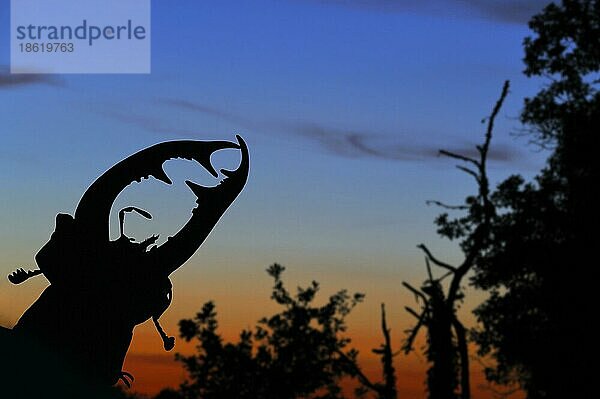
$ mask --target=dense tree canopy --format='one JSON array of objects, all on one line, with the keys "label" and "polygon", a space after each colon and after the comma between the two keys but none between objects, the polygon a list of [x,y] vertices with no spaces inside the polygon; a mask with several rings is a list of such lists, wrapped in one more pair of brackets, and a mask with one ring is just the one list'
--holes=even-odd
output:
[{"label": "dense tree canopy", "polygon": [[591,370],[598,343],[588,308],[595,302],[595,283],[590,276],[597,263],[593,256],[598,230],[598,213],[592,191],[599,178],[597,157],[600,120],[600,1],[564,1],[561,5],[551,4],[531,20],[529,25],[534,34],[524,41],[526,75],[543,77],[547,83],[535,97],[526,99],[521,117],[535,141],[549,147],[552,152],[545,169],[529,184],[521,176],[513,176],[501,183],[491,197],[496,210],[489,245],[481,252],[473,282],[476,286],[489,291],[490,297],[475,311],[483,327],[474,334],[483,355],[493,354],[498,364],[488,370],[489,377],[496,382],[519,382],[531,398],[577,397],[592,386]]},{"label": "dense tree canopy", "polygon": [[535,97],[526,99],[521,120],[534,128],[541,138],[560,143],[567,138],[566,124],[572,116],[582,117],[597,109],[598,91],[600,84],[599,68],[600,64],[600,1],[565,0],[561,5],[551,4],[545,8],[543,12],[533,17],[528,25],[535,35],[524,40],[525,58],[526,67],[524,72],[528,76],[541,76],[547,78],[547,84]]},{"label": "dense tree canopy", "polygon": [[354,306],[363,300],[363,295],[358,293],[350,296],[344,289],[329,297],[328,302],[321,306],[312,305],[319,288],[318,283],[314,282],[306,288],[299,288],[294,296],[284,286],[280,276],[284,268],[277,263],[268,268],[268,273],[275,279],[271,298],[284,308],[280,313],[261,319],[253,331],[242,331],[238,343],[224,343],[218,332],[215,305],[211,302],[206,303],[194,319],[188,319],[180,321],[180,334],[186,341],[197,340],[198,353],[191,356],[177,356],[190,375],[189,381],[183,384],[180,391],[183,398],[190,399],[246,398],[250,399],[341,398],[340,379],[344,376],[352,376],[356,373],[355,350],[348,348],[350,340],[342,335],[346,329],[345,318]]}]

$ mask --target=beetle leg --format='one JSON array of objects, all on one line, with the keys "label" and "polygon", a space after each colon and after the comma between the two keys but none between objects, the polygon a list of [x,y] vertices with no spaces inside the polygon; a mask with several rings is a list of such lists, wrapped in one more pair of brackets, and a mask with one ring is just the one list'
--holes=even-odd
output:
[{"label": "beetle leg", "polygon": [[42,271],[38,269],[34,270],[28,270],[26,271],[22,268],[18,268],[17,270],[8,275],[8,279],[11,283],[15,284],[19,284],[34,276],[41,274],[42,274]]},{"label": "beetle leg", "polygon": [[131,387],[131,384],[134,380],[134,376],[131,374],[127,372],[123,371],[121,371],[119,377],[120,381],[121,379],[125,385],[129,388]]}]

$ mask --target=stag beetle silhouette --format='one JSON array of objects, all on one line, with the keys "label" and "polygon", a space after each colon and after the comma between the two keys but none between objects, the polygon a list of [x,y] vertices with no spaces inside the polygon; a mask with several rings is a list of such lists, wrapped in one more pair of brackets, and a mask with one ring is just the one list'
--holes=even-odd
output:
[{"label": "stag beetle silhouette", "polygon": [[[223,141],[175,141],[160,143],[140,151],[118,163],[97,179],[82,196],[74,215],[58,214],[54,231],[50,239],[35,256],[38,269],[33,271],[17,270],[8,277],[11,282],[17,284],[42,273],[50,283],[40,296],[23,314],[10,333],[26,337],[55,350],[74,367],[101,385],[114,385],[121,379],[128,387],[133,376],[121,369],[132,338],[134,326],[152,318],[167,351],[174,347],[174,337],[168,337],[157,320],[169,306],[172,298],[172,286],[169,275],[187,261],[201,245],[221,217],[242,190],[247,180],[249,169],[249,156],[247,147],[241,136],[236,136],[238,143]],[[110,241],[108,220],[111,208],[118,194],[133,181],[140,181],[151,176],[168,184],[173,183],[161,167],[168,159],[181,158],[196,161],[215,177],[219,176],[210,161],[212,153],[225,149],[241,150],[241,163],[235,171],[221,169],[224,179],[215,187],[204,187],[190,181],[185,182],[197,197],[197,206],[192,211],[192,216],[179,232],[159,246],[154,245],[159,236],[153,236],[139,243],[125,236],[123,229],[124,215],[129,212],[136,212],[147,218],[151,218],[150,213],[135,207],[124,208],[119,213],[121,235],[118,239]]]}]

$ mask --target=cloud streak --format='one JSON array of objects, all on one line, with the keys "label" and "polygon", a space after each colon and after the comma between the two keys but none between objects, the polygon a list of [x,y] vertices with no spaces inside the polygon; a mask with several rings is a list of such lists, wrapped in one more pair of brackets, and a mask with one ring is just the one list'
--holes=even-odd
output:
[{"label": "cloud streak", "polygon": [[437,15],[472,15],[500,22],[521,24],[526,22],[534,15],[538,13],[548,4],[553,1],[547,0],[507,0],[503,1],[493,0],[416,0],[412,1],[394,0],[309,0],[321,4],[351,7],[390,13],[414,12]]},{"label": "cloud streak", "polygon": [[113,119],[128,125],[136,126],[144,130],[155,133],[162,134],[168,133],[170,134],[193,135],[198,135],[197,131],[188,129],[176,128],[170,125],[165,124],[165,121],[155,117],[130,113],[126,113],[112,110],[114,111],[109,111],[99,112],[100,115]]},{"label": "cloud streak", "polygon": [[303,123],[289,126],[289,130],[298,136],[312,141],[317,143],[327,151],[332,154],[349,158],[362,158],[367,157],[403,161],[412,161],[422,159],[423,148],[418,148],[418,146],[408,146],[400,144],[397,137],[390,137],[384,136],[370,132],[358,131],[348,131],[337,129],[327,127],[313,123]]},{"label": "cloud streak", "polygon": [[[394,161],[403,161],[407,162],[426,161],[439,157],[439,150],[443,148],[450,151],[472,157],[478,157],[475,143],[462,142],[457,145],[451,146],[440,145],[429,143],[417,143],[411,138],[399,134],[393,135],[369,131],[334,128],[313,122],[284,121],[272,120],[258,120],[250,118],[206,104],[197,103],[186,100],[170,99],[161,99],[159,103],[168,106],[191,112],[207,115],[251,129],[269,134],[282,133],[289,135],[292,139],[298,139],[315,144],[328,153],[339,157],[355,159],[366,158]],[[154,117],[116,112],[106,112],[102,114],[128,124],[132,124],[151,132],[165,134],[179,134],[195,136],[197,131],[189,129],[175,128],[167,121]],[[495,143],[487,157],[492,161],[500,163],[507,163],[517,161],[522,158],[522,153],[514,147]]]},{"label": "cloud streak", "polygon": [[64,82],[60,79],[53,75],[32,73],[26,74],[11,74],[9,68],[4,65],[0,65],[0,89],[5,89],[14,88],[31,85],[42,84],[60,87],[64,87]]},{"label": "cloud streak", "polygon": [[465,0],[460,2],[477,10],[481,15],[490,19],[503,22],[518,23],[526,23],[532,16],[541,12],[543,8],[553,2],[548,0],[513,0],[507,1],[485,0]]},{"label": "cloud streak", "polygon": [[[399,161],[423,161],[433,158],[439,157],[439,151],[443,146],[437,147],[428,143],[415,143],[397,136],[383,135],[371,132],[346,131],[326,128],[315,124],[306,124],[293,127],[297,134],[317,142],[329,152],[339,156],[353,158],[375,158]],[[521,153],[514,148],[506,145],[496,144],[489,150],[488,159],[498,162],[513,162],[521,158]],[[463,143],[457,146],[443,148],[449,151],[470,157],[479,158],[475,143]]]},{"label": "cloud streak", "polygon": [[176,99],[161,99],[159,103],[189,111],[198,112],[207,115],[215,117],[242,125],[251,125],[252,121],[239,115],[211,106],[203,104],[195,103],[186,100]]}]

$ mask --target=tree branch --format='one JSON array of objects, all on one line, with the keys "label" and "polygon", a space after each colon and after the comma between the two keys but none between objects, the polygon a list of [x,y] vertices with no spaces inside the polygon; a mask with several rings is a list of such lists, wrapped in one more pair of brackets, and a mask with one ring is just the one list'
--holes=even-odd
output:
[{"label": "tree branch", "polygon": [[402,282],[402,285],[409,290],[416,296],[421,298],[424,302],[426,305],[428,302],[427,297],[419,290],[415,288],[408,283],[406,282]]},{"label": "tree branch", "polygon": [[480,164],[484,168],[487,154],[491,140],[495,119],[500,110],[505,99],[508,94],[510,83],[507,79],[504,83],[500,97],[497,101],[490,116],[488,120],[488,124],[486,132],[484,144],[480,150],[482,157]]},{"label": "tree branch", "polygon": [[454,272],[458,269],[457,268],[453,266],[441,261],[434,257],[428,248],[423,244],[420,244],[416,247],[422,250],[432,262],[438,266]]},{"label": "tree branch", "polygon": [[473,170],[460,165],[456,165],[456,168],[472,176],[473,176],[477,183],[480,183],[480,175],[476,172]]},{"label": "tree branch", "polygon": [[420,320],[422,316],[422,314],[420,315],[413,309],[407,306],[405,306],[405,310],[410,314],[414,316],[417,320]]},{"label": "tree branch", "polygon": [[406,355],[407,354],[412,350],[412,348],[415,340],[418,333],[420,329],[423,325],[424,324],[427,311],[424,311],[419,318],[417,324],[413,327],[409,336],[406,340],[402,347],[402,349]]},{"label": "tree branch", "polygon": [[378,393],[378,395],[381,391],[381,388],[379,384],[373,383],[370,381],[368,377],[364,374],[360,368],[356,363],[356,361],[347,356],[344,352],[339,349],[336,349],[336,353],[352,368],[357,378],[358,378],[362,385]]},{"label": "tree branch", "polygon": [[478,225],[473,234],[473,243],[469,253],[467,253],[465,259],[459,268],[455,272],[448,291],[448,300],[450,304],[454,303],[460,287],[461,280],[473,266],[477,255],[481,250],[494,211],[494,207],[489,198],[489,182],[486,170],[487,157],[495,120],[508,93],[510,83],[507,79],[504,83],[501,94],[495,105],[489,118],[485,136],[484,144],[477,147],[480,153],[480,161],[478,162],[479,172],[479,198],[482,203],[483,209],[483,219]]},{"label": "tree branch", "polygon": [[434,281],[432,272],[430,264],[428,257],[425,257],[425,259],[426,267],[429,279],[429,281],[433,283],[433,281]]},{"label": "tree branch", "polygon": [[382,399],[397,399],[396,381],[395,370],[393,366],[393,354],[391,344],[390,330],[387,326],[385,308],[385,304],[381,303],[381,327],[384,337],[384,343],[382,349],[382,357],[384,380],[384,385],[382,394],[383,398]]},{"label": "tree branch", "polygon": [[457,159],[465,162],[469,162],[473,164],[478,167],[480,166],[478,161],[473,158],[454,153],[446,150],[439,150],[439,154],[442,155]]},{"label": "tree branch", "polygon": [[453,275],[453,272],[451,271],[449,271],[447,272],[436,280],[436,281],[440,282],[446,278],[447,277]]},{"label": "tree branch", "polygon": [[453,210],[463,210],[468,209],[468,207],[464,205],[448,205],[439,201],[435,200],[427,200],[425,205],[435,205],[446,209]]}]

